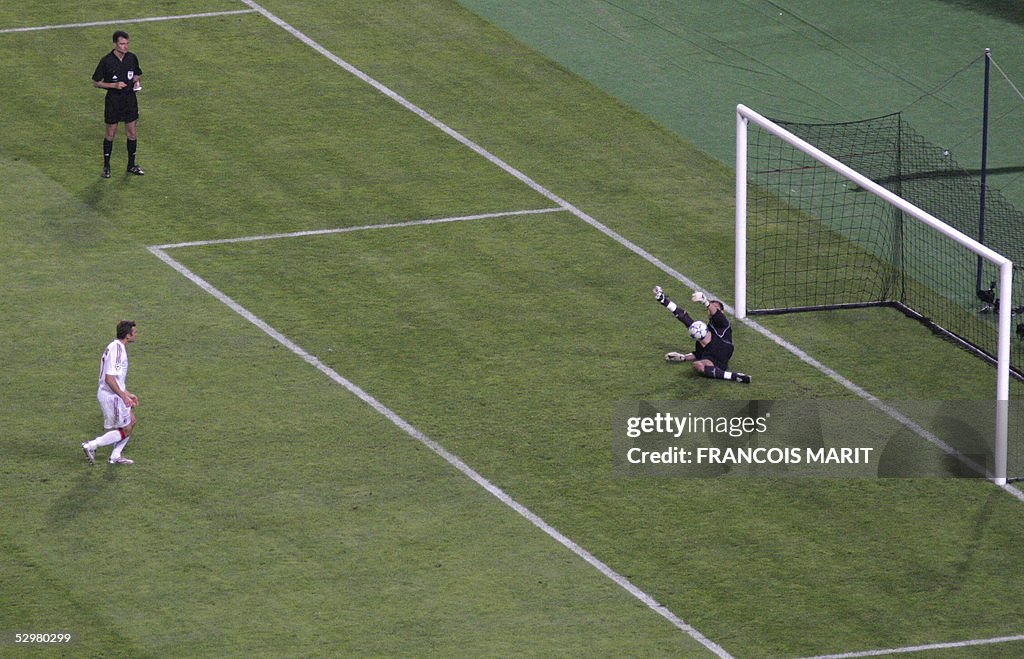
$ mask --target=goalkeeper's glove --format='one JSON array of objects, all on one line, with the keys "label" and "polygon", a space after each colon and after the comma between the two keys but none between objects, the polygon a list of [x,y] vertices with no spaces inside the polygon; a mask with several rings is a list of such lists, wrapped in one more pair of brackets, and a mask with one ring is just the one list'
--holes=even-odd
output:
[{"label": "goalkeeper's glove", "polygon": [[666,296],[660,286],[655,286],[653,290],[656,300],[671,311],[672,313],[676,313],[677,305],[673,301]]},{"label": "goalkeeper's glove", "polygon": [[710,306],[710,301],[704,293],[699,291],[695,291],[690,299],[694,302],[700,302],[706,307]]}]

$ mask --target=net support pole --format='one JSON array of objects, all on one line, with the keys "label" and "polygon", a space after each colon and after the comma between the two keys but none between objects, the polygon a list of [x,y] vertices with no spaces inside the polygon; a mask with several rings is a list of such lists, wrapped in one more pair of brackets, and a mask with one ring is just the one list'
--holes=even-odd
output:
[{"label": "net support pole", "polygon": [[[980,184],[979,207],[978,242],[985,244],[985,205],[987,174],[987,156],[989,116],[990,71],[991,61],[991,49],[986,47],[985,53],[983,104],[982,148],[981,153]],[[979,256],[977,267],[977,290],[982,290],[982,277],[983,261]],[[1005,289],[1000,288],[1000,293]],[[1008,298],[1009,291],[1005,294]]]},{"label": "net support pole", "polygon": [[735,286],[734,317],[741,319],[746,317],[747,250],[747,219],[746,215],[747,201],[747,127],[748,120],[738,110],[736,116],[736,137],[735,234]]}]

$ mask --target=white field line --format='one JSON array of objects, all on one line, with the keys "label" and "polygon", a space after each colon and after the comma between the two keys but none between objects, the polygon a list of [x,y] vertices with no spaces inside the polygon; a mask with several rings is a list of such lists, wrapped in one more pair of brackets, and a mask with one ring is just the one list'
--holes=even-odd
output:
[{"label": "white field line", "polygon": [[236,10],[153,17],[128,19],[111,20],[65,24],[0,29],[0,34],[18,33],[62,29],[71,29],[113,25],[119,25],[178,20],[205,18],[256,13],[254,9]]},{"label": "white field line", "polygon": [[804,659],[850,659],[863,657],[886,656],[896,654],[904,654],[927,651],[973,647],[1003,643],[1024,641],[1024,635],[1010,636],[933,644],[892,648],[808,657]]},{"label": "white field line", "polygon": [[[694,282],[650,253],[544,187],[528,176],[445,124],[397,93],[340,58],[298,30],[252,0],[239,0],[338,66],[472,150],[537,192],[691,289],[703,289]],[[984,470],[929,432],[845,377],[755,321],[745,318],[740,321],[786,350],[803,362],[829,377],[851,392],[868,401],[878,409],[923,438],[982,474]],[[996,485],[1024,503],[1024,492],[1011,484]],[[734,311],[729,305],[724,305],[728,314]]]},{"label": "white field line", "polygon": [[645,592],[539,517],[470,467],[457,456],[451,453],[410,424],[377,399],[289,339],[173,258],[162,247],[150,246],[149,251],[174,269],[285,347],[377,411],[407,434],[421,443],[543,532],[589,564],[641,602],[720,657],[725,658],[732,657],[726,651],[675,615]]},{"label": "white field line", "polygon": [[310,230],[242,237],[185,242],[153,246],[158,249],[167,249],[246,242],[347,233],[359,231],[407,227],[507,217],[521,216],[560,212],[565,212],[562,207],[512,211],[420,220],[392,223],[387,223],[317,230]]}]

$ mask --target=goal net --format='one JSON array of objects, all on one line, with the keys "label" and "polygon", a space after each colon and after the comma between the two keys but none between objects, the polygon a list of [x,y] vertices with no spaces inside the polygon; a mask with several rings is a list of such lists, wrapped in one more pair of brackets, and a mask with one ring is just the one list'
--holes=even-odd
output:
[{"label": "goal net", "polygon": [[[1014,292],[1013,260],[978,241],[978,194],[973,211],[960,209],[972,193],[959,188],[965,178],[946,175],[952,165],[933,158],[908,173],[907,162],[921,154],[922,143],[895,115],[865,122],[822,125],[803,125],[775,122],[741,105],[737,107],[736,258],[736,316],[885,305],[896,308],[996,365],[996,400],[1008,401],[1011,367],[1018,377],[1024,364],[1019,348],[1011,359],[1011,310],[1023,296]],[[1005,479],[1005,418],[996,441],[996,479]],[[1006,230],[1007,219],[996,219],[996,231]],[[959,227],[944,219],[959,216]],[[927,200],[916,204],[915,193]]]}]

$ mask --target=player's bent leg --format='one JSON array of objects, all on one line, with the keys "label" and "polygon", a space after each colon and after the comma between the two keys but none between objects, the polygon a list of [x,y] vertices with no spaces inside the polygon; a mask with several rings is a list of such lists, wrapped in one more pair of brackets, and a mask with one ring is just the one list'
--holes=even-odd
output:
[{"label": "player's bent leg", "polygon": [[702,362],[695,363],[695,369],[698,363],[704,364],[699,370],[705,377],[712,379],[719,379],[733,381],[743,383],[749,383],[751,379],[747,375],[730,371],[712,362],[703,359]]},{"label": "player's bent leg", "polygon": [[712,379],[719,379],[733,381],[738,383],[751,384],[751,377],[743,373],[729,371],[716,365],[709,360],[699,360],[692,363],[692,366],[695,371],[705,377]]},{"label": "player's bent leg", "polygon": [[119,465],[128,465],[135,464],[133,460],[122,456],[122,453],[131,438],[134,429],[137,423],[137,419],[132,408],[128,408],[128,423],[119,429],[120,436],[120,440],[116,442],[109,458],[109,463]]},{"label": "player's bent leg", "polygon": [[94,449],[116,443],[125,437],[120,429],[111,429],[106,431],[92,440],[82,445]]},{"label": "player's bent leg", "polygon": [[120,441],[115,444],[108,461],[111,464],[129,465],[135,462],[131,460],[122,456],[122,452],[125,448],[132,436],[126,434]]},{"label": "player's bent leg", "polygon": [[704,375],[709,378],[720,379],[740,383],[749,384],[751,380],[750,376],[742,373],[727,370],[715,365],[711,365],[704,369]]},{"label": "player's bent leg", "polygon": [[89,464],[95,464],[96,449],[100,447],[118,443],[118,442],[123,441],[126,436],[121,429],[109,429],[92,440],[82,443],[81,447]]},{"label": "player's bent leg", "polygon": [[725,374],[726,372],[714,365],[707,365],[703,370],[703,376],[713,379],[726,379]]}]

